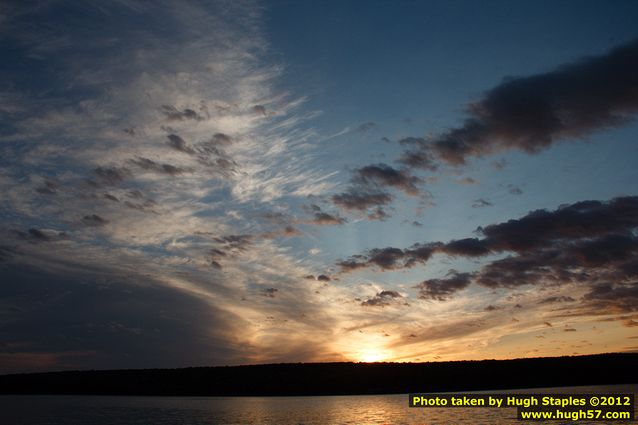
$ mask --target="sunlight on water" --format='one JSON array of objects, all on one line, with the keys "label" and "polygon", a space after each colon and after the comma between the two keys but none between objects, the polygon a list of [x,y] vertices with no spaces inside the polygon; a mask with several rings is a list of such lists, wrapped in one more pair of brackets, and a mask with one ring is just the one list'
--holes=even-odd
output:
[{"label": "sunlight on water", "polygon": [[[306,397],[117,397],[107,396],[0,396],[1,423],[9,425],[72,425],[87,424],[98,425],[133,424],[137,425],[158,424],[211,425],[374,425],[390,424],[397,425],[435,424],[448,425],[458,424],[497,425],[523,423],[532,424],[541,422],[516,421],[516,409],[477,408],[429,409],[408,408],[408,395],[397,395]],[[509,391],[507,393],[637,393],[638,385],[616,385],[610,386],[579,387]],[[620,424],[624,422],[590,422],[594,424]],[[553,425],[560,422],[543,421],[542,424]],[[584,421],[577,421],[579,425],[589,423]]]}]

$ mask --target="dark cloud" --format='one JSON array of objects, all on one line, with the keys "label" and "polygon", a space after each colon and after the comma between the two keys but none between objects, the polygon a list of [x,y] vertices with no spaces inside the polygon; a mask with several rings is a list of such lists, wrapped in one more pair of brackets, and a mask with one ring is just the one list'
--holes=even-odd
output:
[{"label": "dark cloud", "polygon": [[152,208],[156,205],[155,201],[145,196],[138,190],[134,190],[127,193],[127,197],[135,200],[135,202],[125,200],[123,204],[127,207],[133,209],[140,211],[149,211],[154,212]]},{"label": "dark cloud", "polygon": [[484,311],[490,312],[502,309],[502,307],[491,305],[489,305],[484,308]]},{"label": "dark cloud", "polygon": [[475,185],[479,183],[478,181],[473,178],[469,177],[465,177],[458,180],[457,181],[458,183],[466,185]]},{"label": "dark cloud", "polygon": [[400,157],[397,162],[411,168],[420,169],[435,172],[438,168],[437,162],[428,149],[428,140],[422,138],[409,137],[399,140],[399,144],[410,147]]},{"label": "dark cloud", "polygon": [[266,297],[273,298],[275,297],[278,290],[277,288],[272,288],[265,288],[263,291],[263,295]]},{"label": "dark cloud", "polygon": [[[429,160],[433,157],[452,165],[464,165],[468,157],[475,157],[510,149],[518,149],[528,153],[536,153],[561,140],[580,138],[595,131],[625,123],[638,109],[638,41],[634,41],[602,56],[587,58],[558,68],[551,72],[525,77],[509,78],[489,91],[479,100],[468,107],[469,116],[463,125],[437,137],[426,140],[416,139],[416,151],[409,151],[409,155],[422,155]],[[402,163],[407,163],[406,158],[401,158]]]},{"label": "dark cloud", "polygon": [[320,213],[315,213],[313,218],[309,223],[320,225],[341,225],[347,222],[346,219],[338,216],[329,214],[324,212],[318,212]]},{"label": "dark cloud", "polygon": [[418,195],[420,192],[417,186],[423,181],[417,177],[410,175],[406,170],[398,170],[386,164],[380,164],[370,165],[357,169],[353,174],[353,183],[364,185],[381,186],[379,187],[388,186],[400,190],[409,195],[414,196]]},{"label": "dark cloud", "polygon": [[573,298],[569,296],[552,296],[539,301],[539,304],[560,303],[569,302],[573,302],[577,301]]},{"label": "dark cloud", "polygon": [[471,275],[468,273],[459,273],[453,270],[448,273],[448,277],[441,279],[430,279],[422,282],[415,286],[415,288],[419,289],[419,298],[427,300],[431,300],[444,301],[450,298],[457,292],[464,289],[470,285],[471,281]]},{"label": "dark cloud", "polygon": [[484,198],[480,198],[473,201],[472,208],[481,208],[486,207],[493,206],[493,204],[487,200],[483,199]]},{"label": "dark cloud", "polygon": [[217,133],[212,136],[211,141],[213,144],[221,146],[233,144],[233,138],[223,133]]},{"label": "dark cloud", "polygon": [[51,240],[51,238],[47,233],[37,229],[32,228],[28,230],[28,235],[33,238],[40,241],[47,241]]},{"label": "dark cloud", "polygon": [[227,248],[234,249],[242,251],[246,249],[249,245],[253,244],[254,236],[249,234],[239,234],[235,235],[228,235],[214,238],[215,241],[221,244],[224,244]]},{"label": "dark cloud", "polygon": [[507,187],[509,193],[515,195],[521,195],[523,192],[521,188],[517,186],[512,184],[508,184]]},{"label": "dark cloud", "polygon": [[528,250],[536,247],[549,246],[560,240],[578,239],[617,233],[624,234],[638,226],[638,197],[623,197],[614,199],[610,202],[594,201],[585,201],[563,206],[554,211],[540,210],[534,211],[520,219],[480,228],[479,232],[485,236],[485,242],[492,250],[501,251],[517,251]]},{"label": "dark cloud", "polygon": [[320,274],[322,275],[317,276],[317,280],[320,281],[326,282],[331,281],[331,278],[328,276],[324,274]]},{"label": "dark cloud", "polygon": [[98,227],[106,225],[109,221],[96,214],[92,214],[90,215],[86,215],[82,218],[82,222],[87,226],[94,227]]},{"label": "dark cloud", "polygon": [[112,186],[118,185],[127,178],[131,176],[131,172],[127,168],[121,167],[98,167],[93,170],[97,182],[91,181],[93,183],[97,185]]},{"label": "dark cloud", "polygon": [[215,248],[210,249],[209,253],[210,257],[210,265],[216,269],[220,270],[223,269],[222,259],[223,260],[229,257],[242,255],[254,241],[254,236],[249,234],[239,234],[237,235],[229,235],[218,237],[214,237],[213,240],[219,245]]},{"label": "dark cloud", "polygon": [[269,239],[284,237],[296,237],[301,236],[304,234],[293,226],[289,225],[284,227],[284,228],[261,234],[261,237]]},{"label": "dark cloud", "polygon": [[437,251],[453,256],[477,257],[486,255],[490,253],[490,251],[486,245],[485,242],[476,238],[464,238],[466,239],[454,240],[438,247]]},{"label": "dark cloud", "polygon": [[376,126],[377,125],[373,122],[366,122],[361,124],[357,127],[357,131],[363,133],[365,133],[375,128]]},{"label": "dark cloud", "polygon": [[172,176],[181,174],[185,171],[180,168],[166,163],[160,164],[147,158],[140,157],[134,160],[130,162],[145,170],[153,171],[158,173],[172,175]]},{"label": "dark cloud", "polygon": [[0,328],[0,373],[28,372],[57,369],[91,369],[185,367],[196,365],[227,364],[243,362],[236,330],[241,328],[242,319],[231,312],[222,310],[208,302],[168,287],[150,277],[82,267],[71,270],[66,267],[54,272],[13,263],[0,268],[1,295],[4,305],[10,307],[10,317],[3,317]]},{"label": "dark cloud", "polygon": [[495,169],[500,170],[504,169],[508,164],[507,160],[503,159],[499,159],[501,160],[496,160],[491,163],[491,164]]},{"label": "dark cloud", "polygon": [[[575,314],[605,314],[638,310],[638,209],[638,197],[621,197],[608,202],[586,201],[563,206],[553,211],[541,210],[533,211],[521,218],[477,229],[483,237],[415,245],[406,249],[392,247],[372,249],[361,255],[356,255],[337,263],[343,272],[350,272],[361,268],[376,267],[382,270],[398,270],[425,263],[436,253],[470,258],[483,257],[491,254],[510,253],[506,257],[493,260],[472,274],[456,275],[443,279],[431,279],[418,285],[421,298],[444,300],[473,282],[487,288],[513,288],[523,285],[558,285],[571,284],[588,285],[592,288],[583,298]],[[539,303],[544,304],[575,301],[573,297],[565,295],[546,298]]]},{"label": "dark cloud", "polygon": [[617,313],[638,312],[638,280],[634,280],[629,282],[617,283],[611,283],[605,282],[594,285],[588,293],[583,296],[584,300],[588,302],[590,309],[600,314]]},{"label": "dark cloud", "polygon": [[392,300],[403,297],[398,293],[399,292],[387,290],[383,290],[375,295],[376,296],[360,303],[362,306],[375,307],[382,307],[390,305],[394,301]]},{"label": "dark cloud", "polygon": [[375,221],[384,221],[390,217],[390,216],[384,208],[380,207],[377,207],[367,212],[367,215],[366,215],[369,220]]},{"label": "dark cloud", "polygon": [[178,151],[192,155],[195,153],[194,149],[187,144],[180,136],[173,134],[169,134],[167,137],[169,141],[168,144],[173,148]]},{"label": "dark cloud", "polygon": [[189,120],[202,121],[204,118],[195,111],[191,109],[187,108],[180,110],[171,105],[163,105],[160,109],[168,121],[180,121]]},{"label": "dark cloud", "polygon": [[254,105],[252,109],[255,114],[262,116],[267,116],[267,109],[262,105]]},{"label": "dark cloud", "polygon": [[214,248],[210,250],[210,258],[211,256],[210,265],[219,270],[223,268],[220,262],[219,261],[220,259],[227,256],[226,252],[222,250],[215,248]]},{"label": "dark cloud", "polygon": [[386,164],[381,163],[367,166],[354,170],[351,182],[352,184],[347,191],[333,196],[331,201],[337,206],[348,211],[365,212],[369,220],[384,220],[390,216],[383,207],[391,203],[393,199],[392,195],[385,190],[389,188],[393,188],[401,191],[410,196],[426,196],[430,194],[421,190],[417,186],[424,182],[419,178],[412,175],[406,170],[398,170]]},{"label": "dark cloud", "polygon": [[68,237],[66,233],[53,230],[49,229],[43,229],[30,228],[26,232],[18,230],[12,231],[19,239],[31,242],[31,243],[48,242],[67,239]]},{"label": "dark cloud", "polygon": [[[446,244],[440,242],[417,245],[405,250],[397,248],[378,248],[370,250],[366,255],[352,257],[358,264],[377,265],[383,269],[392,268],[410,267],[419,262],[426,262],[433,253],[438,252],[454,255],[473,257],[502,252],[526,253],[526,257],[513,257],[495,261],[492,264],[512,269],[528,269],[537,262],[547,263],[565,259],[566,251],[584,266],[600,265],[612,261],[630,260],[633,254],[638,248],[634,229],[638,228],[638,197],[621,197],[608,202],[596,201],[585,201],[563,206],[554,211],[540,210],[534,211],[519,219],[513,219],[506,222],[478,228],[477,232],[484,238],[469,238],[451,241]],[[393,261],[376,261],[375,258],[386,258],[391,252]],[[624,265],[632,270],[637,264],[628,262]]]},{"label": "dark cloud", "polygon": [[58,189],[58,185],[55,181],[48,179],[46,179],[41,186],[40,186],[35,190],[39,193],[47,195],[52,195],[56,194]]},{"label": "dark cloud", "polygon": [[369,188],[365,188],[351,187],[348,191],[340,194],[333,195],[331,199],[334,204],[348,211],[365,211],[371,208],[390,204],[393,198],[389,193],[377,190],[372,190]]},{"label": "dark cloud", "polygon": [[215,165],[220,169],[224,171],[234,171],[235,168],[237,164],[233,161],[228,159],[222,158],[217,158],[215,161]]},{"label": "dark cloud", "polygon": [[412,267],[419,263],[425,263],[441,246],[440,242],[432,244],[417,244],[405,250],[393,247],[381,248],[377,248],[370,250],[364,255],[358,255],[352,256],[347,260],[342,260],[337,263],[343,272],[347,272],[366,267],[375,266],[383,270],[391,270]]},{"label": "dark cloud", "polygon": [[302,208],[313,215],[313,219],[304,222],[308,224],[323,225],[341,225],[346,223],[348,221],[346,219],[337,215],[328,213],[323,211],[319,206],[315,204],[311,204]]}]

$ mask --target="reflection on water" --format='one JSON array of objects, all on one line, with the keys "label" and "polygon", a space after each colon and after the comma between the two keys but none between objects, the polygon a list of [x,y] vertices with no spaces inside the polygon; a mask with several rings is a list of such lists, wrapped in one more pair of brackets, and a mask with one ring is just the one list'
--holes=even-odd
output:
[{"label": "reflection on water", "polygon": [[[0,396],[0,423],[10,425],[79,425],[83,424],[100,425],[131,424],[238,425],[268,424],[273,425],[372,425],[391,424],[395,425],[438,424],[444,425],[461,424],[483,424],[498,425],[524,423],[529,424],[541,423],[548,425],[560,422],[517,422],[515,409],[478,408],[472,409],[461,408],[435,409],[408,408],[408,395],[398,395],[299,397],[125,397],[103,396]],[[507,393],[637,393],[638,385],[602,386],[507,391]],[[620,424],[624,422],[608,422],[612,424]],[[584,420],[577,424],[586,424]],[[594,422],[601,425],[606,422]]]}]

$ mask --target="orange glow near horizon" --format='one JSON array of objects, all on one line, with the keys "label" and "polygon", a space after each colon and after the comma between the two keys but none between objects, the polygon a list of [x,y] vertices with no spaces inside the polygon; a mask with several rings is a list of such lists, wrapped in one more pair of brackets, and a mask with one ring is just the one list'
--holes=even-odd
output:
[{"label": "orange glow near horizon", "polygon": [[358,361],[368,363],[381,362],[385,361],[389,361],[388,355],[382,350],[375,348],[368,348],[370,349],[365,349],[358,353],[357,357]]}]

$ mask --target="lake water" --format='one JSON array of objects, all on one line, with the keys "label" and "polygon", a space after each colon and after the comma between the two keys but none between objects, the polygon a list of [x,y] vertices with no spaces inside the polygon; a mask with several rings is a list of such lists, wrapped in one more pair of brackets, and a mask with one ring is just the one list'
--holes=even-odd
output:
[{"label": "lake water", "polygon": [[[155,397],[97,396],[0,396],[0,423],[4,425],[129,425],[158,425],[169,424],[192,425],[334,425],[429,424],[451,425],[456,424],[492,425],[519,424],[556,424],[560,422],[517,421],[515,408],[446,408],[408,408],[408,394],[397,395],[349,396],[291,397]],[[638,385],[615,385],[609,386],[578,387],[506,391],[508,393],[638,393]],[[619,424],[627,422],[594,422],[578,421],[577,424]],[[495,394],[503,391],[488,391]]]}]

